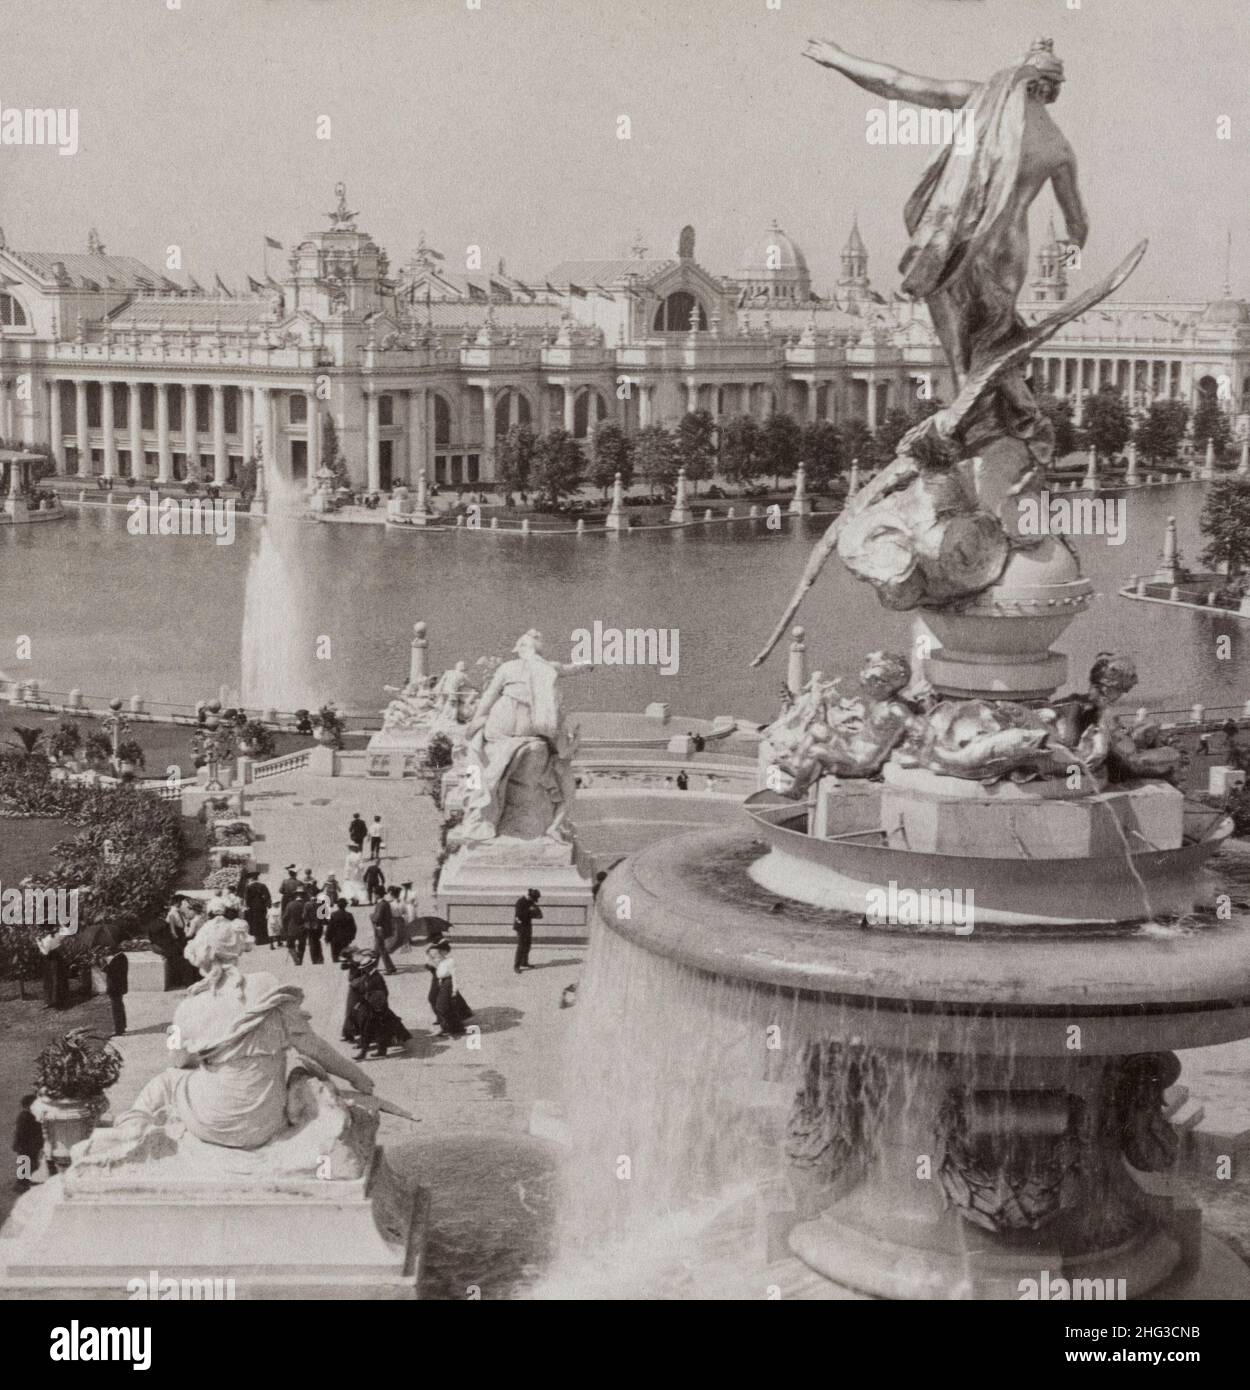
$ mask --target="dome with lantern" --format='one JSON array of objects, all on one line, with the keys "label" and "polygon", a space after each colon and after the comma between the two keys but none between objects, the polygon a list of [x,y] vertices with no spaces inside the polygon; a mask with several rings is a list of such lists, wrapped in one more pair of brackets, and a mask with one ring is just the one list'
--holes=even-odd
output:
[{"label": "dome with lantern", "polygon": [[770,302],[787,303],[804,303],[811,299],[811,279],[805,255],[799,246],[786,234],[775,219],[766,233],[749,246],[743,258],[742,266],[736,278],[750,297],[761,297],[766,293]]}]

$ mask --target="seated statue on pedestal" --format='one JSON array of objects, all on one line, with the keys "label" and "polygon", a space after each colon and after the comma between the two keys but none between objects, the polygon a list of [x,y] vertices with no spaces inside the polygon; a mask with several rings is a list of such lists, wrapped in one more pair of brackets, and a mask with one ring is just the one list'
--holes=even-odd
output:
[{"label": "seated statue on pedestal", "polygon": [[515,656],[498,667],[479,701],[469,729],[464,822],[451,833],[453,842],[472,843],[507,837],[525,840],[548,839],[566,843],[573,836],[568,817],[573,795],[572,759],[576,748],[576,730],[568,726],[561,703],[560,677],[592,669],[592,663],[556,663],[543,657],[541,635],[531,628],[514,646]]},{"label": "seated statue on pedestal", "polygon": [[[74,1167],[89,1178],[89,1170],[153,1163],[197,1174],[314,1176],[324,1172],[327,1158],[333,1177],[361,1177],[371,1153],[379,1103],[367,1099],[374,1088],[370,1076],[312,1031],[299,989],[282,985],[269,973],[242,974],[237,961],[252,944],[243,921],[213,917],[188,944],[184,954],[205,978],[190,988],[175,1012],[169,1038],[175,1065],[155,1075],[111,1128],[97,1129],[74,1156]],[[356,1094],[348,1100],[329,1081],[330,1075],[344,1079]]]}]

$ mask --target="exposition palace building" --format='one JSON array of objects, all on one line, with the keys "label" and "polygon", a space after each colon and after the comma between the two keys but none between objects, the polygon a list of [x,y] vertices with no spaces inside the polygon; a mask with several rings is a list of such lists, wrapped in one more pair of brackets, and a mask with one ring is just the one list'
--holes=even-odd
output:
[{"label": "exposition palace building", "polygon": [[[7,443],[51,451],[60,475],[168,482],[192,476],[227,484],[250,455],[263,456],[291,477],[311,478],[321,466],[328,413],[354,482],[373,491],[414,481],[418,471],[450,485],[492,480],[496,444],[514,422],[589,438],[599,420],[615,419],[630,431],[704,407],[717,417],[787,410],[800,420],[863,418],[870,428],[924,391],[949,401],[953,386],[924,308],[873,290],[863,240],[853,227],[832,292],[815,294],[803,252],[773,223],[733,276],[715,276],[696,261],[693,229],[683,229],[675,255],[657,259],[638,244],[630,258],[563,262],[534,283],[503,273],[452,273],[423,242],[406,268],[392,276],[386,254],[348,212],[342,188],[328,229],[310,235],[290,252],[285,275],[238,295],[189,289],[131,257],[108,255],[93,231],[85,253],[17,251],[0,242],[0,434]],[[1034,359],[1035,384],[1081,404],[1103,382],[1116,381],[1139,409],[1161,395],[1196,403],[1205,392],[1222,401],[1240,433],[1250,421],[1250,306],[1226,293],[1210,303],[1112,303],[1073,322]],[[1067,293],[1063,252],[1052,233],[1041,252],[1026,317],[1035,318]]]}]

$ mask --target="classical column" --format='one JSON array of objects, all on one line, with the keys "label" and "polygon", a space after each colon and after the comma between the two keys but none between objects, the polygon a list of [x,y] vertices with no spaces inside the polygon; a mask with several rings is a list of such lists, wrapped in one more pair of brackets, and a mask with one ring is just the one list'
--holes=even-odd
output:
[{"label": "classical column", "polygon": [[1079,357],[1074,359],[1075,367],[1075,401],[1073,421],[1079,427],[1083,422],[1085,393],[1084,388],[1084,359]]},{"label": "classical column", "polygon": [[494,391],[492,385],[488,383],[482,386],[483,402],[483,462],[485,466],[480,476],[493,478],[495,469],[495,406]]},{"label": "classical column", "polygon": [[253,440],[251,447],[257,452],[260,462],[266,466],[272,461],[272,426],[268,388],[256,386],[253,390],[254,406],[254,421],[253,425],[254,435],[258,434],[260,438]]},{"label": "classical column", "polygon": [[306,397],[308,486],[310,490],[319,486],[316,476],[321,466],[321,419],[319,409],[319,401],[315,390],[310,390],[305,393]]},{"label": "classical column", "polygon": [[380,491],[379,424],[379,399],[375,391],[370,389],[367,394],[367,472],[366,487],[369,492]]},{"label": "classical column", "polygon": [[818,418],[818,402],[819,398],[818,385],[814,376],[807,381],[807,413],[809,422],[815,423]]},{"label": "classical column", "polygon": [[141,480],[146,477],[146,463],[143,446],[142,433],[141,383],[129,382],[128,420],[130,437],[131,473],[132,479]]},{"label": "classical column", "polygon": [[186,453],[188,478],[199,479],[199,449],[196,388],[193,384],[184,386],[183,422],[184,445]]},{"label": "classical column", "polygon": [[415,484],[418,478],[427,471],[427,456],[425,432],[426,391],[422,388],[409,390],[408,395],[407,454],[407,480],[410,486]]},{"label": "classical column", "polygon": [[78,477],[89,477],[91,470],[91,455],[88,422],[87,397],[87,382],[78,379],[75,383],[76,395],[76,443],[78,454]]},{"label": "classical column", "polygon": [[49,382],[49,428],[51,449],[58,474],[65,474],[65,456],[64,452],[61,389],[61,382],[55,379]]},{"label": "classical column", "polygon": [[568,433],[573,433],[575,421],[575,391],[572,385],[566,382],[563,386],[563,427]]},{"label": "classical column", "polygon": [[225,432],[225,415],[224,388],[222,384],[214,383],[211,388],[211,421],[214,461],[214,485],[225,485],[228,479],[228,457]]},{"label": "classical column", "polygon": [[249,387],[239,387],[242,414],[240,430],[243,447],[242,451],[245,462],[253,457],[255,446],[255,390]]},{"label": "classical column", "polygon": [[652,411],[651,386],[639,384],[637,388],[638,392],[639,418],[639,427],[644,428],[652,424]]},{"label": "classical column", "polygon": [[869,375],[867,382],[867,426],[870,431],[875,431],[877,427],[877,383],[874,377]]},{"label": "classical column", "polygon": [[108,380],[101,382],[101,417],[104,452],[103,473],[106,478],[113,479],[117,474],[117,453],[114,432],[115,425],[114,414],[113,381]]},{"label": "classical column", "polygon": [[[173,480],[173,466],[170,433],[169,393],[170,387],[163,382],[156,385],[156,408],[158,467],[158,483],[167,484]],[[196,477],[195,472],[188,467],[188,477]],[[184,400],[184,428],[186,405]]]},{"label": "classical column", "polygon": [[687,413],[693,413],[698,410],[699,390],[698,384],[692,380],[686,381],[687,405]]}]

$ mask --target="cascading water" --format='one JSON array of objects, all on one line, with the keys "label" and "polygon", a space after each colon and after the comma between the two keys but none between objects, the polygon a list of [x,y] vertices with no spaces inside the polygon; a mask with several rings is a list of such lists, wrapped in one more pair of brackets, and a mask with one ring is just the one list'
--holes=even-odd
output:
[{"label": "cascading water", "polygon": [[324,663],[316,662],[316,602],[301,543],[308,523],[306,497],[299,483],[270,468],[266,473],[267,513],[246,579],[241,658],[241,700],[249,708],[288,711],[319,706],[327,696],[316,676]]}]

